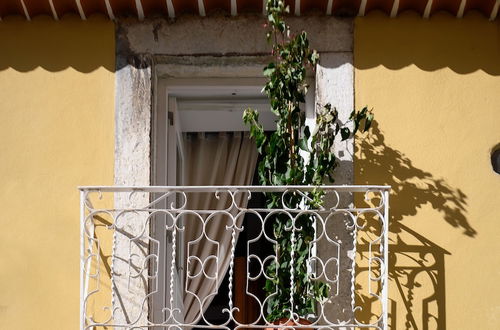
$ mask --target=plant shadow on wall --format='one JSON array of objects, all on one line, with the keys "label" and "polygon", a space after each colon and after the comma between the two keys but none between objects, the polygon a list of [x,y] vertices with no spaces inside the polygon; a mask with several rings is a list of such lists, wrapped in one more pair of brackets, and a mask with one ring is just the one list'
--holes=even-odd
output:
[{"label": "plant shadow on wall", "polygon": [[[383,134],[378,123],[374,121],[372,127],[372,133],[357,145],[357,173],[362,179],[357,182],[361,184],[378,183],[392,186],[390,210],[389,273],[389,286],[391,287],[389,311],[389,325],[391,329],[446,329],[445,272],[445,256],[451,254],[444,249],[404,224],[405,217],[414,216],[424,205],[429,204],[442,215],[444,220],[453,227],[463,230],[463,234],[475,238],[476,232],[467,220],[467,196],[459,189],[451,186],[442,179],[434,177],[431,173],[416,167],[412,163],[403,153],[386,145]],[[363,308],[356,315],[358,319],[366,321],[373,317],[374,300],[367,295],[360,293],[356,296],[357,304]],[[367,248],[361,241],[357,255],[367,254]],[[358,287],[357,292],[364,292],[362,287]],[[368,269],[357,269],[359,273]]]}]

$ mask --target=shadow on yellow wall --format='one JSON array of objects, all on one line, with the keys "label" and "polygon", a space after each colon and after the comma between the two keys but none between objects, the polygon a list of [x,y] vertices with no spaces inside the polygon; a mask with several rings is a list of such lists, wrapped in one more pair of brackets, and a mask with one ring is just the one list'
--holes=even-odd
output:
[{"label": "shadow on yellow wall", "polygon": [[416,215],[420,207],[428,203],[436,210],[442,213],[444,220],[454,227],[462,229],[464,234],[471,237],[476,236],[476,230],[470,225],[466,216],[467,196],[458,188],[451,187],[444,179],[436,178],[430,173],[413,165],[411,160],[400,151],[385,145],[384,137],[378,122],[374,121],[370,135],[361,140],[358,150],[357,167],[358,173],[364,184],[374,183],[391,185],[393,189],[391,196],[391,218],[390,231],[396,233],[401,232],[401,221],[403,217]]},{"label": "shadow on yellow wall", "polygon": [[[399,302],[391,298],[390,311],[390,323],[392,329],[399,329],[395,324],[402,324],[396,317],[398,311],[404,310],[405,320],[405,329],[417,329],[435,324],[438,329],[446,329],[445,256],[451,254],[425,237],[402,223],[404,217],[416,215],[421,207],[428,204],[441,213],[444,220],[452,226],[463,230],[463,234],[472,237],[476,236],[476,231],[467,220],[467,197],[460,189],[450,186],[445,180],[435,177],[430,173],[413,165],[410,159],[401,152],[386,145],[378,122],[374,121],[371,134],[361,141],[357,149],[357,170],[361,178],[357,184],[370,184],[374,182],[392,186],[390,201],[390,216],[389,268],[390,286],[396,287],[401,299]],[[356,299],[363,308],[357,317],[361,321],[368,323],[372,315],[372,305],[375,301],[371,297],[360,294]],[[359,250],[360,254],[365,252],[362,245]],[[421,304],[421,308],[415,308],[415,304]],[[414,291],[420,291],[418,297]]]},{"label": "shadow on yellow wall", "polygon": [[[397,70],[413,64],[425,71],[434,71],[438,69],[447,67],[457,73],[464,74],[480,70],[492,75],[500,75],[500,67],[497,63],[500,50],[500,21],[490,22],[478,12],[470,12],[462,19],[457,19],[447,13],[440,12],[434,15],[429,19],[424,19],[415,12],[406,12],[401,14],[396,18],[391,18],[380,12],[375,12],[363,18],[358,18],[358,23],[361,19],[366,27],[363,31],[363,42],[356,43],[355,50],[357,56],[363,56],[362,61],[356,61],[356,69],[368,69],[382,65],[388,69]],[[463,53],[457,53],[458,49],[463,49]]]},{"label": "shadow on yellow wall", "polygon": [[25,18],[16,16],[4,18],[0,25],[0,38],[2,42],[0,54],[0,71],[10,68],[22,72],[27,72],[39,67],[52,72],[62,71],[70,67],[79,72],[88,73],[102,67],[111,72],[115,72],[114,51],[109,52],[115,44],[114,34],[110,33],[103,34],[102,31],[106,30],[113,26],[113,22],[101,15],[94,15],[83,21],[80,17],[73,15],[66,15],[59,21],[54,21],[53,17],[39,16],[28,22]]}]

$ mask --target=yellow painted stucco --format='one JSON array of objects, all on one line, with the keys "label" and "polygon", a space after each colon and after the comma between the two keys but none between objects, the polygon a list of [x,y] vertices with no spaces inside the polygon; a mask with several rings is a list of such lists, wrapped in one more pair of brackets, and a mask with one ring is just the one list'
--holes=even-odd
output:
[{"label": "yellow painted stucco", "polygon": [[0,202],[1,207],[0,222],[0,329],[74,329],[78,328],[79,300],[79,202],[78,185],[113,184],[114,126],[114,24],[102,17],[90,17],[86,22],[77,17],[65,16],[59,22],[47,17],[38,17],[29,22],[22,18],[8,17],[0,21]]},{"label": "yellow painted stucco", "polygon": [[[435,14],[428,21],[412,13],[404,13],[393,20],[379,12],[355,20],[355,99],[357,108],[367,105],[374,108],[376,122],[372,137],[357,142],[355,181],[359,184],[388,184],[393,186],[391,205],[391,273],[390,288],[392,329],[425,329],[424,322],[431,329],[497,329],[500,322],[500,285],[500,175],[493,172],[490,162],[490,149],[500,143],[500,22],[490,22],[478,13],[471,13],[461,20],[445,14]],[[416,274],[415,280],[407,281],[407,274]],[[434,317],[424,315],[426,306]]]}]

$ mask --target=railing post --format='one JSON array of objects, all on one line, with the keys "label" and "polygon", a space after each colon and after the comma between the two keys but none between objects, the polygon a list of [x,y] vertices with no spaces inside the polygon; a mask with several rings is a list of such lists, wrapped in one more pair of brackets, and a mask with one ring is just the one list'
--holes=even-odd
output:
[{"label": "railing post", "polygon": [[85,324],[84,298],[85,266],[85,244],[84,233],[85,211],[85,194],[84,190],[80,190],[80,329],[84,330]]},{"label": "railing post", "polygon": [[384,233],[383,237],[384,241],[384,268],[383,281],[382,294],[383,316],[382,314],[383,322],[383,329],[387,330],[388,326],[388,277],[389,259],[388,254],[389,228],[389,203],[390,189],[386,189],[384,192],[384,221],[383,226]]}]

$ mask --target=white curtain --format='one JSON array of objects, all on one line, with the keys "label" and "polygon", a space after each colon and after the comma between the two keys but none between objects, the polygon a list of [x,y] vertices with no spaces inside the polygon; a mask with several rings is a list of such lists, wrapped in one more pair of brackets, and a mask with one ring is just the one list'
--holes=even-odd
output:
[{"label": "white curtain", "polygon": [[[184,139],[185,155],[184,175],[185,185],[251,185],[258,155],[254,142],[245,133],[200,133],[186,135]],[[209,259],[204,268],[207,274],[212,275],[218,274],[218,280],[216,281],[203,276],[187,280],[185,284],[186,291],[183,299],[184,313],[184,322],[189,323],[196,321],[202,312],[206,310],[213,298],[212,294],[216,292],[229,267],[232,232],[225,227],[231,223],[228,216],[219,215],[211,219],[204,232],[202,222],[194,217],[187,216],[185,224],[185,245],[186,257],[195,256],[202,261]],[[222,193],[217,200],[213,194],[195,194],[189,195],[187,208],[200,210],[215,209],[223,209],[230,205],[230,195]],[[237,206],[246,207],[247,203],[247,197],[240,193],[236,199]],[[194,274],[201,270],[201,265],[197,262],[193,262],[187,270]],[[187,292],[194,292],[201,301],[206,300],[202,307],[195,296]],[[214,244],[210,240],[218,241],[219,249],[217,254]],[[199,241],[191,244],[188,243],[200,236],[204,237]],[[218,259],[218,266],[216,266],[215,258],[210,257],[216,255]]]}]

